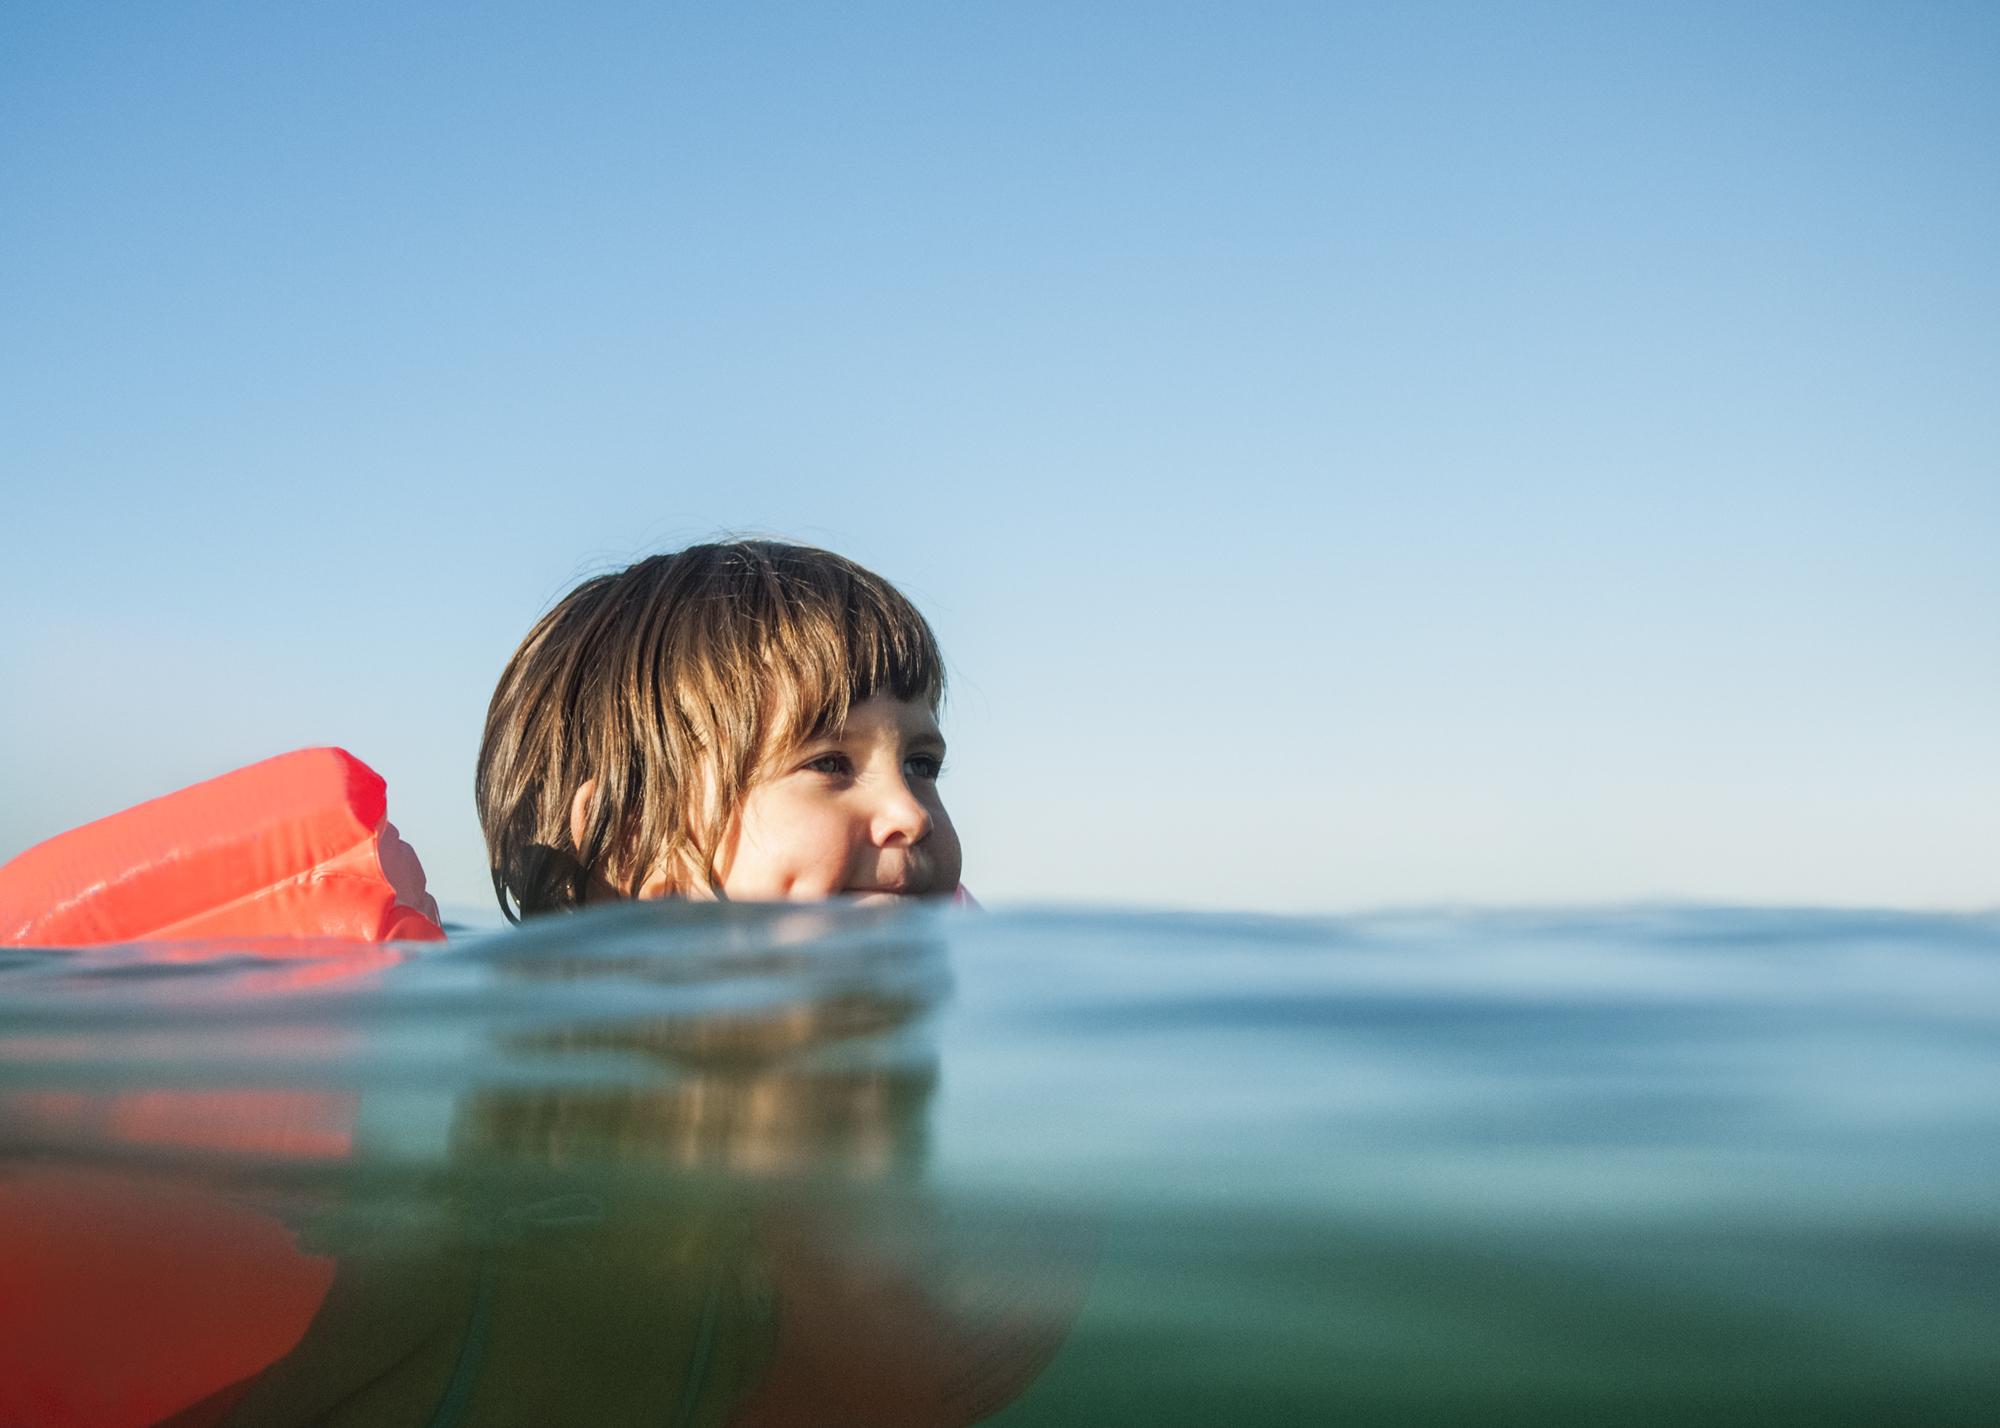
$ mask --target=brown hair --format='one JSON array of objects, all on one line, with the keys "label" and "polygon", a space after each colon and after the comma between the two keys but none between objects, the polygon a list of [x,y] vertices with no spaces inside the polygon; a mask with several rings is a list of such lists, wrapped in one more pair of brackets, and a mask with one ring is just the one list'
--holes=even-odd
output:
[{"label": "brown hair", "polygon": [[[841,727],[851,705],[883,694],[939,708],[945,675],[935,637],[920,612],[886,580],[829,551],[771,541],[747,540],[693,546],[584,581],[541,618],[509,661],[489,706],[474,785],[496,893],[509,920],[580,905],[591,882],[600,877],[632,897],[650,872],[665,865],[683,888],[696,881],[714,891],[713,860],[735,812],[769,757]],[[572,839],[571,803],[586,780],[596,780],[581,841]]]}]

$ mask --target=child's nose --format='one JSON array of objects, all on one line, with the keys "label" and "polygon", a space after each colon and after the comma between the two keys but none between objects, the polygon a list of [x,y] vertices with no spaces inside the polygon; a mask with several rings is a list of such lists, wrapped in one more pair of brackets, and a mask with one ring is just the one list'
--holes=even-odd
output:
[{"label": "child's nose", "polygon": [[921,842],[931,832],[932,820],[928,810],[904,781],[898,779],[885,793],[875,812],[873,832],[876,844],[883,847],[909,845]]}]

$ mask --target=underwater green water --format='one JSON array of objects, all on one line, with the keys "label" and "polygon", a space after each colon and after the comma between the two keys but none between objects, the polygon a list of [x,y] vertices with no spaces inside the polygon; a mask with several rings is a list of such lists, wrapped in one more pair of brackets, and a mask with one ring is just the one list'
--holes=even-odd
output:
[{"label": "underwater green water", "polygon": [[[1296,918],[627,906],[372,960],[329,945],[276,959],[239,947],[7,953],[0,975],[0,1196],[15,1211],[16,1290],[57,1350],[0,1374],[0,1423],[85,1422],[91,1398],[64,1378],[60,1338],[120,1310],[172,1324],[157,1337],[202,1348],[257,1323],[282,1342],[205,1409],[213,1423],[608,1424],[1982,1424],[2000,1413],[2000,917],[1679,909]],[[56,1208],[114,1217],[129,1262],[172,1261],[179,1298],[160,1308],[94,1260]],[[128,1332],[75,1354],[136,1381],[165,1373]]]}]

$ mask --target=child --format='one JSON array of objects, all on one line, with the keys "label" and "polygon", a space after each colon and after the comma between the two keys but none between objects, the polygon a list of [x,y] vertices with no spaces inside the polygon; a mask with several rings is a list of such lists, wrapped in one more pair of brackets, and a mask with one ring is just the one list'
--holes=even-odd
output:
[{"label": "child", "polygon": [[[1035,1318],[953,1312],[958,1283],[896,1261],[870,1238],[735,1198],[606,1197],[597,1221],[552,1220],[497,1241],[482,1219],[469,1235],[310,1248],[259,1201],[57,1165],[55,1174],[0,1177],[0,1207],[34,1250],[25,1289],[0,1284],[0,1321],[34,1329],[0,1337],[0,1420],[186,1425],[410,1422],[662,1422],[766,1428],[851,1420],[953,1428],[1024,1388],[1061,1342]],[[940,798],[942,664],[932,632],[911,604],[882,579],[828,552],[767,542],[698,546],[584,583],[537,624],[503,673],[482,738],[476,790],[497,892],[512,919],[608,897],[894,898],[953,892],[961,850]],[[580,1157],[588,1189],[602,1196],[588,1135],[665,1158],[723,1140],[749,1163],[795,1153],[823,1174],[847,1139],[884,1156],[913,1154],[931,1081],[928,1065],[869,1071],[737,1054],[646,1095],[531,1089],[473,1097],[455,1134],[471,1204],[508,1179],[494,1166],[504,1147],[547,1130],[551,1173]],[[387,823],[383,781],[347,755],[323,749],[288,756],[175,796],[140,820],[176,830],[196,805],[220,828],[244,825],[244,847],[297,853],[307,873],[250,858],[249,883],[284,918],[250,928],[264,935],[406,937],[429,904],[413,859]],[[871,1007],[843,983],[836,1014],[802,1004],[769,1027],[776,1054],[826,1028],[850,1036],[872,1013],[888,1031],[925,1008],[898,996]],[[242,1094],[217,1111],[213,1094],[180,1109],[194,1146],[317,1155],[244,1139]],[[126,1326],[140,1345],[108,1390],[89,1355],[107,1323]],[[142,844],[138,863],[178,895],[185,863]],[[328,890],[353,882],[372,922],[333,921]],[[143,1089],[147,1109],[175,1111],[173,1090]],[[298,836],[325,825],[331,854]],[[41,916],[43,878],[21,904]],[[997,1362],[994,1343],[1028,1345]]]},{"label": "child", "polygon": [[946,749],[936,721],[945,675],[933,632],[910,602],[880,577],[828,551],[768,541],[733,541],[656,556],[578,586],[536,624],[504,670],[490,707],[479,754],[476,793],[496,894],[510,920],[609,898],[706,897],[800,901],[850,893],[872,899],[951,894],[958,885],[962,851],[936,787]]}]

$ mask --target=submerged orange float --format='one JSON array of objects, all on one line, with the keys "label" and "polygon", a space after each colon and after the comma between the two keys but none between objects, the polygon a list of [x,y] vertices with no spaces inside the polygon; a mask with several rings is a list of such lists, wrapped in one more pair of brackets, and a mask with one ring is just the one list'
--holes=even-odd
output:
[{"label": "submerged orange float", "polygon": [[[199,1428],[219,1421],[269,1366],[300,1342],[336,1273],[333,1259],[301,1250],[291,1228],[265,1209],[133,1170],[0,1162],[0,1257],[10,1266],[0,1293],[0,1420],[30,1428]],[[0,867],[0,945],[54,947],[246,937],[264,938],[259,954],[280,957],[289,944],[324,952],[327,938],[364,943],[444,938],[418,859],[386,819],[386,788],[381,776],[342,749],[300,749],[226,774],[55,836]],[[0,1118],[31,1129],[37,1115],[97,1118],[108,1142],[341,1159],[351,1143],[352,1097],[335,1092],[164,1087],[101,1095],[26,1092],[0,1098]],[[356,946],[357,967],[378,966],[378,952]]]},{"label": "submerged orange float", "polygon": [[289,752],[147,802],[49,839],[0,867],[0,945],[79,946],[129,941],[251,936],[327,936],[367,941],[440,940],[445,936],[416,855],[386,819],[386,786],[381,776],[343,749],[321,748]]}]

